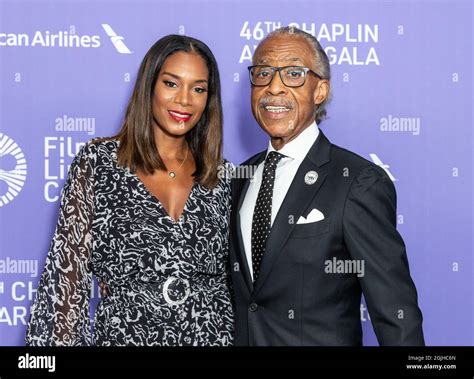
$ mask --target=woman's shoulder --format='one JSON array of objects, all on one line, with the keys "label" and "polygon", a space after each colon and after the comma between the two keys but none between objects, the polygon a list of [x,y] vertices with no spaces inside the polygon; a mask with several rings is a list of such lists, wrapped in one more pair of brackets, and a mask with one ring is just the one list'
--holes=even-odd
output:
[{"label": "woman's shoulder", "polygon": [[222,166],[223,165],[225,169],[229,170],[233,170],[235,167],[235,166],[232,162],[225,158],[223,160]]},{"label": "woman's shoulder", "polygon": [[218,167],[218,176],[220,180],[226,183],[230,184],[230,181],[232,177],[233,172],[235,168],[234,164],[228,160],[224,158],[222,162]]},{"label": "woman's shoulder", "polygon": [[119,145],[119,140],[113,137],[97,137],[88,141],[85,145],[88,145],[89,149],[98,153],[106,154],[107,153],[116,153],[117,149]]},{"label": "woman's shoulder", "polygon": [[115,157],[118,149],[119,143],[118,139],[111,137],[96,137],[86,142],[84,146],[82,147],[81,152],[90,158],[101,159],[99,158]]},{"label": "woman's shoulder", "polygon": [[109,164],[116,160],[116,155],[119,142],[118,140],[112,137],[96,137],[84,143],[79,150],[72,165],[78,165],[82,166],[86,165],[94,168],[100,165]]},{"label": "woman's shoulder", "polygon": [[218,186],[216,186],[224,190],[225,192],[229,192],[230,194],[231,181],[232,175],[235,168],[235,167],[232,162],[224,158],[222,162],[218,167],[218,171],[217,173],[219,181]]}]

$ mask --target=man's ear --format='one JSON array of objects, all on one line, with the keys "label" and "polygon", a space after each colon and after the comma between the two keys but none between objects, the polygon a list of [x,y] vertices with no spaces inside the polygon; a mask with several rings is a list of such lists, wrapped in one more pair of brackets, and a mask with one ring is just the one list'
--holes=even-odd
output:
[{"label": "man's ear", "polygon": [[323,79],[318,81],[317,86],[314,92],[314,102],[317,106],[323,102],[328,98],[330,89],[330,84],[328,80],[323,80]]}]

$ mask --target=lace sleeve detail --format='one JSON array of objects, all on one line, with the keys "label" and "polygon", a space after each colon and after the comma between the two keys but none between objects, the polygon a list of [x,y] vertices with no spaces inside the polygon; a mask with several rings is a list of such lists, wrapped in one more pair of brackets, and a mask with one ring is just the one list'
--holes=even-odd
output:
[{"label": "lace sleeve detail", "polygon": [[91,228],[93,216],[94,190],[94,176],[93,169],[96,156],[92,150],[91,143],[84,145],[71,164],[66,182],[62,191],[59,215],[55,231],[46,260],[45,266],[37,289],[35,301],[32,308],[26,335],[26,344],[32,346],[71,345],[90,345],[92,341],[89,311],[92,275],[90,266],[92,241]]}]

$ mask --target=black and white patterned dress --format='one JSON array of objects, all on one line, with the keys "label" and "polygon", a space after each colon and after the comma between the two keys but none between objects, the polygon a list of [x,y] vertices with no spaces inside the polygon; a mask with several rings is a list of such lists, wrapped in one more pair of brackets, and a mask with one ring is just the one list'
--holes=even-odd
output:
[{"label": "black and white patterned dress", "polygon": [[[197,183],[194,184],[179,221],[175,222],[135,174],[117,164],[117,140],[88,142],[80,151],[72,163],[62,194],[59,219],[36,295],[26,336],[26,344],[31,345],[152,345],[173,346],[177,345],[212,346],[232,345],[233,337],[233,312],[229,289],[228,242],[230,207],[230,180],[222,178],[214,189],[209,190]],[[91,330],[89,318],[92,275],[108,284],[110,295],[101,299],[95,313],[93,334]]]}]

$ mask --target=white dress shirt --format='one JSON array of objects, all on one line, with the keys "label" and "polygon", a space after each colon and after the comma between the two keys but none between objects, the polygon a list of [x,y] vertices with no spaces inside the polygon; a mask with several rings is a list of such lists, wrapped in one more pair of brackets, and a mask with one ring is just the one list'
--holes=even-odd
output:
[{"label": "white dress shirt", "polygon": [[[316,122],[314,122],[302,132],[293,140],[284,145],[278,152],[284,155],[278,164],[276,169],[272,203],[271,225],[272,225],[277,214],[300,165],[319,135],[319,130]],[[241,222],[241,232],[248,265],[252,279],[253,280],[251,241],[251,234],[253,214],[262,180],[264,161],[257,166],[254,176],[250,183],[239,213]],[[269,140],[267,152],[276,151]]]}]

